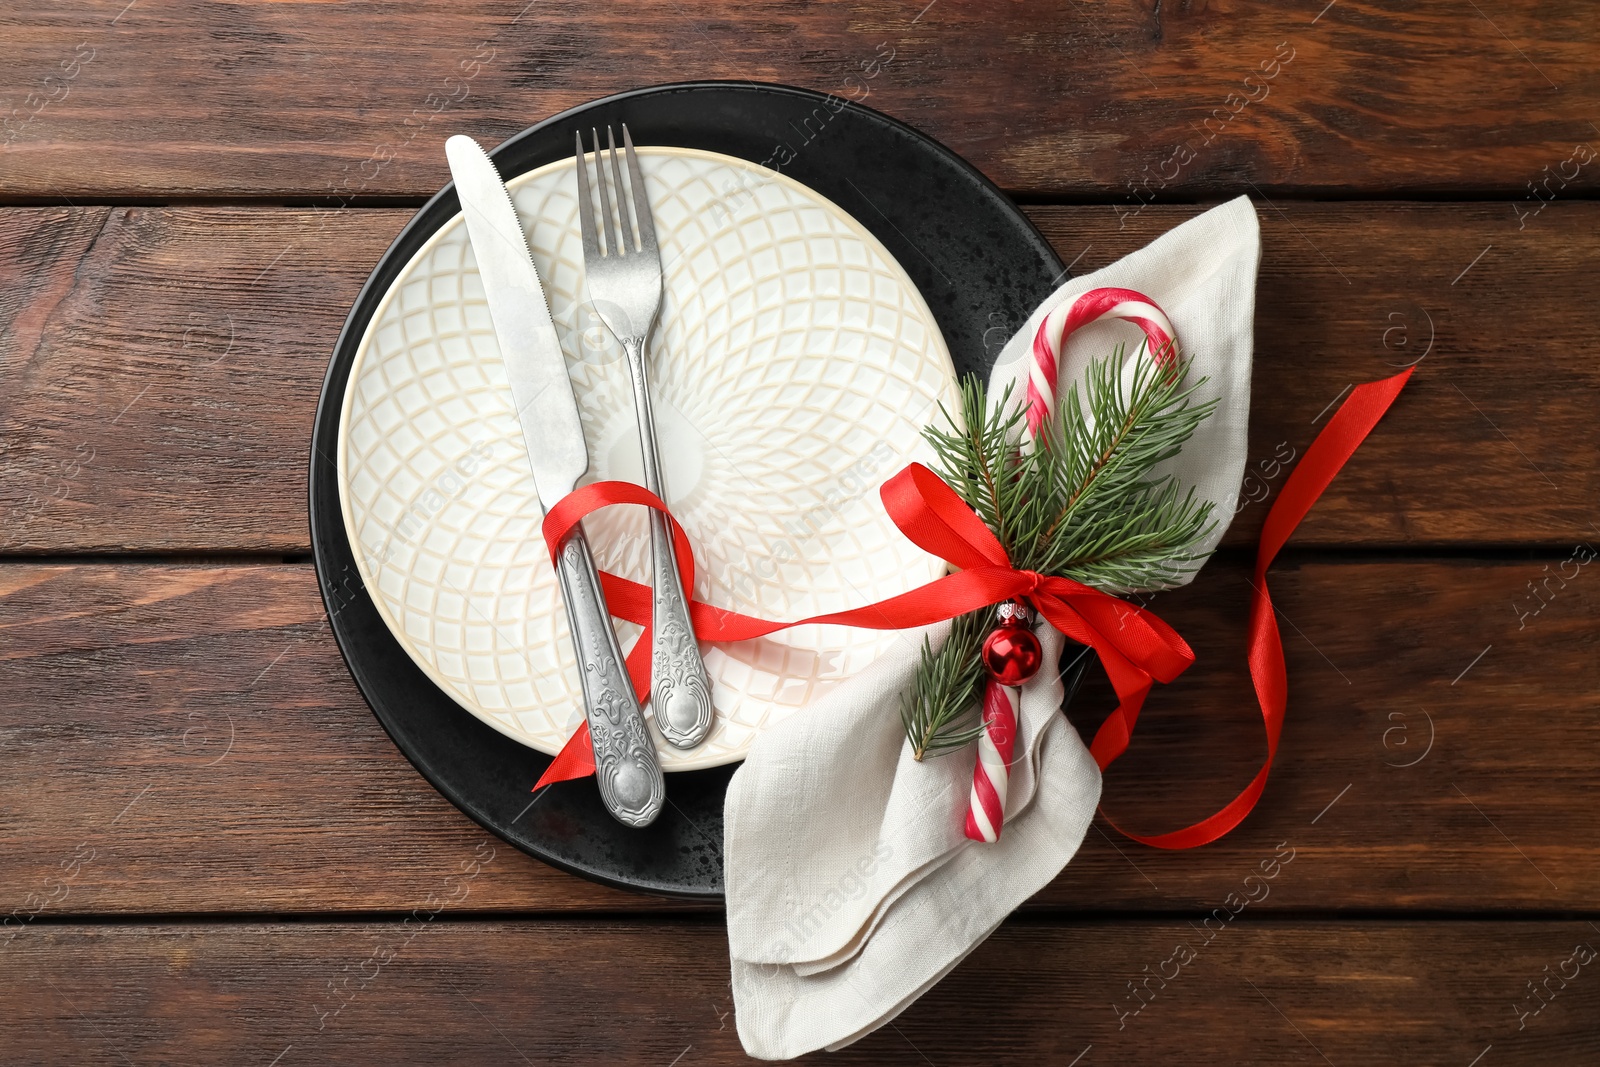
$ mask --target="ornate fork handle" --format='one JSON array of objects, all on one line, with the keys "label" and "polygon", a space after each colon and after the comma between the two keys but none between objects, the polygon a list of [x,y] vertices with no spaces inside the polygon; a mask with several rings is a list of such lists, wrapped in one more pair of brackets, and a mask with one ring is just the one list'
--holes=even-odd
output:
[{"label": "ornate fork handle", "polygon": [[596,780],[607,807],[618,820],[632,827],[646,827],[654,821],[663,808],[665,785],[650,733],[628,675],[603,597],[595,564],[581,527],[575,527],[559,550],[557,570],[577,655],[596,768]]},{"label": "ornate fork handle", "polygon": [[[710,685],[690,622],[687,597],[682,586],[672,535],[666,517],[656,510],[649,511],[652,549],[653,630],[651,698],[658,728],[669,743],[684,750],[701,744],[709,731],[713,716]],[[646,489],[664,498],[642,339],[622,340],[629,362],[640,431]]]}]

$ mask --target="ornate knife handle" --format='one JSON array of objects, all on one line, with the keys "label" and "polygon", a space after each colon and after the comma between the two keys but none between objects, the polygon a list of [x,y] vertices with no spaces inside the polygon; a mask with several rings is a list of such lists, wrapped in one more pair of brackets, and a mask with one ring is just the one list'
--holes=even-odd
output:
[{"label": "ornate knife handle", "polygon": [[663,809],[665,785],[650,733],[624,665],[623,658],[605,604],[598,574],[582,528],[575,526],[558,552],[558,573],[580,668],[585,707],[596,767],[596,778],[604,805],[622,824],[640,828],[650,825]]},{"label": "ornate knife handle", "polygon": [[[710,684],[689,617],[688,602],[682,584],[668,520],[660,511],[649,511],[652,551],[652,628],[653,632],[651,696],[657,726],[669,743],[680,749],[692,749],[704,741],[710,730],[713,717]],[[642,339],[623,339],[623,345],[629,360],[639,424],[646,489],[664,498]]]}]

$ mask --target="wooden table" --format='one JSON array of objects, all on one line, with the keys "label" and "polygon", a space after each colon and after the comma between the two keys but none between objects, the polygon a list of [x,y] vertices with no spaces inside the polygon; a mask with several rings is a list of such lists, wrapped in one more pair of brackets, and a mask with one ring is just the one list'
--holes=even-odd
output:
[{"label": "wooden table", "polygon": [[[557,110],[627,87],[690,78],[750,78],[811,86],[872,105],[938,136],[1015,196],[1079,273],[1107,264],[1221,198],[1250,193],[1263,220],[1250,493],[1270,495],[1347,387],[1421,360],[1408,392],[1305,524],[1272,576],[1293,690],[1282,751],[1262,806],[1236,833],[1197,852],[1157,853],[1119,839],[1101,822],[1063,875],[900,1020],[827,1063],[1594,1063],[1600,1055],[1600,938],[1598,545],[1600,272],[1600,35],[1589,6],[1569,2],[1112,4],[641,2],[616,8],[559,0],[413,5],[66,0],[8,6],[0,18],[0,323],[0,499],[9,509],[0,579],[0,941],[1,1062],[62,1064],[571,1063],[711,1064],[739,1061],[720,913],[600,888],[541,865],[487,835],[430,788],[389,742],[351,682],[328,632],[308,555],[305,488],[312,412],[336,335],[364,277],[415,208],[447,180],[441,142],[455,131],[492,143]],[[1133,753],[1108,776],[1107,809],[1132,827],[1166,830],[1231,796],[1254,772],[1262,740],[1242,655],[1248,559],[1268,504],[1252,502],[1198,587],[1163,599],[1162,612],[1198,649],[1200,664],[1147,710]]]}]

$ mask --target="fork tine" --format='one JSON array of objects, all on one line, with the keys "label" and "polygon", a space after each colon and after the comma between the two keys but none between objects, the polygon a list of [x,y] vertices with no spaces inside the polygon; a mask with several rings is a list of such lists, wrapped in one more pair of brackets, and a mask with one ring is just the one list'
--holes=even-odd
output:
[{"label": "fork tine", "polygon": [[641,251],[654,253],[658,252],[656,237],[653,225],[653,217],[645,190],[644,180],[628,127],[623,123],[622,127],[623,137],[631,182]]},{"label": "fork tine", "polygon": [[605,256],[613,256],[619,254],[610,198],[607,187],[608,180],[605,174],[604,157],[600,147],[597,130],[592,127],[591,131],[596,165],[596,184],[599,190],[600,204],[605,236]]},{"label": "fork tine", "polygon": [[585,153],[580,131],[575,130],[576,166],[576,177],[578,189],[580,224],[585,258],[598,257],[598,240],[595,224],[590,186],[588,180]]},{"label": "fork tine", "polygon": [[608,126],[607,130],[610,161],[614,180],[613,190],[617,204],[618,218],[622,236],[619,248],[621,254],[626,254],[630,251],[629,244],[633,245],[632,251],[638,251],[638,242],[634,235],[630,210],[627,202],[623,178],[612,127]]}]

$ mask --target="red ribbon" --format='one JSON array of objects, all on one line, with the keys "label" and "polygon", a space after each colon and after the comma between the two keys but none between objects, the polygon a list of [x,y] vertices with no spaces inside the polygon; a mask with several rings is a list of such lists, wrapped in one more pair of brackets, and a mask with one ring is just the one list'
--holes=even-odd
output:
[{"label": "red ribbon", "polygon": [[[1063,634],[1096,650],[1120,702],[1097,731],[1089,747],[1102,771],[1126,750],[1144,700],[1156,681],[1170,683],[1195,660],[1191,649],[1171,627],[1148,611],[1072,580],[1013,568],[997,538],[948,485],[922,464],[911,464],[885,483],[879,492],[888,516],[913,543],[959,568],[952,574],[878,603],[790,622],[773,622],[693,601],[689,612],[697,637],[709,641],[749,640],[799,625],[823,623],[896,630],[927,625],[1012,598],[1024,598]],[[1256,804],[1265,786],[1281,733],[1287,689],[1281,642],[1264,574],[1294,529],[1393,402],[1412,373],[1410,368],[1395,377],[1356,387],[1290,475],[1265,521],[1256,563],[1249,626],[1249,662],[1267,733],[1267,755],[1254,780],[1219,812],[1182,830],[1146,837],[1116,828],[1131,839],[1159,848],[1184,849],[1214,841],[1236,827]],[[642,486],[614,481],[594,483],[576,490],[548,512],[541,529],[552,558],[569,531],[587,514],[615,504],[637,504],[664,512],[672,525],[684,589],[694,589],[694,562],[688,538],[665,504]],[[650,587],[601,571],[601,581],[611,614],[647,628],[627,657],[627,667],[642,703],[649,692],[651,597]],[[586,723],[576,731],[533,788],[593,773],[595,767]]]}]

